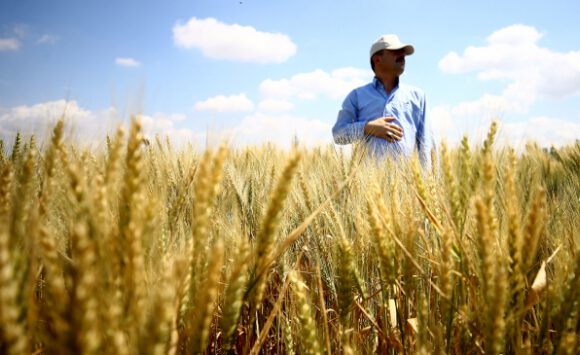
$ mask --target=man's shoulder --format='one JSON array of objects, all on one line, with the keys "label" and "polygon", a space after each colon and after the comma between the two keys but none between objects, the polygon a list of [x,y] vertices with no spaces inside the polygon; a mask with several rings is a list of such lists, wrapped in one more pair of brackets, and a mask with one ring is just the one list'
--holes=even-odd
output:
[{"label": "man's shoulder", "polygon": [[405,96],[409,96],[409,97],[422,100],[425,98],[425,94],[423,90],[420,88],[412,85],[400,83],[399,88],[400,92],[405,94]]},{"label": "man's shoulder", "polygon": [[352,92],[356,92],[365,91],[369,90],[374,89],[375,85],[373,82],[369,82],[369,83],[359,86],[353,89]]},{"label": "man's shoulder", "polygon": [[411,93],[422,95],[424,95],[424,91],[420,88],[415,86],[403,83],[402,82],[399,86],[399,89],[406,92]]},{"label": "man's shoulder", "polygon": [[346,100],[356,101],[357,100],[361,97],[365,97],[374,90],[374,85],[372,82],[361,86],[359,86],[355,88],[350,91],[346,98]]}]

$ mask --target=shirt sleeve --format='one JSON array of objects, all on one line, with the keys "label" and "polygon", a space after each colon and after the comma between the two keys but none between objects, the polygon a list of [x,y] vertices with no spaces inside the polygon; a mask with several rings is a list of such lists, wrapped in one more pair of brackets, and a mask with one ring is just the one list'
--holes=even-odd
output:
[{"label": "shirt sleeve", "polygon": [[356,92],[352,91],[343,102],[342,107],[338,114],[336,122],[332,130],[334,140],[336,144],[350,144],[364,138],[364,127],[366,122],[362,121],[358,121],[357,112],[357,99]]},{"label": "shirt sleeve", "polygon": [[421,113],[420,123],[418,126],[416,140],[417,138],[417,143],[419,158],[422,165],[424,169],[430,169],[432,164],[431,159],[431,150],[436,149],[434,133],[433,132],[432,123],[429,116],[425,97],[423,94],[421,109]]}]

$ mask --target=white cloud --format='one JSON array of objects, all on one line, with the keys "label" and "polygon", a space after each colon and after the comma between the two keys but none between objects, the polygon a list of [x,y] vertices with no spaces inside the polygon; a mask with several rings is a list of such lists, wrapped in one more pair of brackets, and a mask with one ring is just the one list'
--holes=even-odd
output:
[{"label": "white cloud", "polygon": [[259,90],[262,96],[268,98],[291,98],[294,94],[294,89],[288,79],[275,80],[269,79],[265,79],[259,86]]},{"label": "white cloud", "polygon": [[212,18],[200,19],[193,17],[185,25],[178,22],[173,28],[173,38],[176,46],[188,49],[200,49],[205,56],[215,59],[223,59],[246,62],[267,63],[280,63],[285,61],[296,53],[297,47],[288,36],[280,33],[261,32],[250,26],[243,26],[236,24],[225,24]]},{"label": "white cloud", "polygon": [[204,142],[199,138],[201,134],[197,134],[191,130],[186,128],[179,128],[175,126],[175,122],[181,121],[185,119],[185,115],[179,113],[175,114],[156,113],[152,116],[146,115],[137,115],[142,125],[142,130],[145,138],[151,140],[158,136],[164,141],[164,137],[169,137],[172,145],[175,147],[180,148],[190,143],[195,145],[200,146],[200,142]]},{"label": "white cloud", "polygon": [[439,63],[439,68],[445,72],[457,74],[483,70],[484,71],[491,69],[495,71],[502,76],[511,73],[515,73],[521,63],[525,63],[535,59],[541,54],[541,50],[536,44],[543,36],[533,27],[522,25],[512,25],[494,32],[486,38],[487,46],[481,47],[469,46],[464,51],[463,56],[458,55],[456,52],[449,52]]},{"label": "white cloud", "polygon": [[224,131],[224,136],[230,139],[231,143],[236,146],[251,145],[257,145],[268,142],[272,142],[281,147],[286,148],[291,146],[294,137],[298,137],[300,144],[307,146],[314,146],[326,144],[332,141],[331,130],[331,124],[318,120],[309,119],[288,114],[272,115],[259,112],[245,117],[238,126],[228,131]]},{"label": "white cloud", "polygon": [[80,139],[84,141],[94,140],[99,134],[103,135],[106,129],[116,117],[116,113],[113,109],[109,109],[98,112],[92,112],[79,106],[76,101],[55,100],[28,106],[18,106],[3,110],[0,114],[0,136],[5,137],[12,137],[18,132],[26,136],[34,135],[40,140],[48,138],[58,119],[64,117],[67,124],[68,130]]},{"label": "white cloud", "polygon": [[372,77],[372,73],[368,70],[358,69],[360,68],[345,67],[328,72],[318,69],[312,72],[296,74],[289,79],[274,80],[270,79],[265,80],[259,85],[259,90],[262,96],[267,99],[287,99],[296,98],[306,100],[316,99],[321,95],[333,99],[343,99],[351,90],[368,82]]},{"label": "white cloud", "polygon": [[[106,134],[114,132],[119,125],[127,125],[119,115],[116,109],[110,108],[99,111],[90,111],[79,106],[76,101],[55,100],[28,106],[21,106],[4,109],[0,109],[0,137],[10,143],[18,131],[25,136],[35,135],[39,142],[49,138],[58,119],[64,116],[67,135],[74,142],[78,142],[83,145],[103,146]],[[180,147],[194,140],[201,142],[201,135],[186,128],[180,128],[176,126],[176,122],[184,121],[186,116],[180,113],[167,114],[163,113],[156,113],[152,115],[135,115],[141,120],[143,132],[146,137],[151,139],[157,135],[164,137],[168,136],[175,147]]]},{"label": "white cloud", "polygon": [[244,93],[241,94],[228,96],[220,95],[210,98],[204,101],[197,102],[194,106],[195,111],[212,111],[221,113],[230,112],[250,111],[254,108],[254,104],[247,97]]},{"label": "white cloud", "polygon": [[22,45],[22,41],[27,37],[29,30],[29,26],[22,24],[18,24],[13,26],[12,26],[11,30],[12,34],[10,37],[0,38],[0,51],[15,51],[19,50]]},{"label": "white cloud", "polygon": [[580,51],[558,52],[538,45],[539,40],[544,36],[533,27],[522,25],[512,25],[494,32],[486,38],[487,45],[480,47],[468,46],[462,56],[453,51],[440,60],[439,67],[443,72],[453,74],[461,74],[476,72],[480,80],[507,80],[509,84],[502,93],[502,97],[492,101],[494,105],[498,103],[504,105],[503,109],[510,112],[525,112],[539,98],[561,98],[580,94]]},{"label": "white cloud", "polygon": [[[469,116],[465,116],[465,112],[462,112],[463,115],[459,115],[458,111],[466,109],[467,105],[460,104],[456,106],[448,105],[441,105],[431,108],[429,114],[432,124],[433,130],[438,140],[444,140],[452,145],[457,145],[465,134],[473,141],[479,143],[483,141],[493,119],[498,120],[502,117],[500,112],[486,111],[478,111]],[[470,110],[475,108],[471,106]]]},{"label": "white cloud", "polygon": [[165,114],[167,113],[156,113],[152,116],[155,118],[160,117],[173,121],[171,122],[182,122],[186,120],[187,118],[187,116],[185,114],[181,113]]},{"label": "white cloud", "polygon": [[19,49],[21,44],[20,43],[17,39],[13,38],[0,38],[0,51],[6,51],[10,50],[15,51]]},{"label": "white cloud", "polygon": [[526,113],[531,105],[535,100],[535,96],[518,95],[518,93],[508,89],[501,95],[497,95],[485,94],[476,100],[462,102],[454,106],[451,111],[454,116],[469,117],[480,115],[500,115],[507,112],[516,113]]},{"label": "white cloud", "polygon": [[572,121],[554,117],[542,116],[536,116],[517,122],[505,120],[502,114],[489,112],[485,114],[471,116],[470,119],[464,119],[455,113],[457,108],[450,105],[440,105],[431,109],[430,115],[436,135],[440,138],[444,139],[451,144],[458,144],[465,134],[474,142],[481,143],[485,139],[492,120],[498,121],[499,125],[498,136],[498,141],[517,147],[521,147],[529,141],[533,141],[543,146],[561,146],[572,143],[580,137],[580,121]]},{"label": "white cloud", "polygon": [[258,104],[258,108],[260,111],[275,112],[280,112],[289,111],[293,109],[295,105],[288,101],[282,100],[271,99],[267,99],[262,101]]},{"label": "white cloud", "polygon": [[30,27],[28,25],[22,24],[18,24],[14,26],[13,26],[12,30],[15,35],[21,38],[26,37],[30,31]]},{"label": "white cloud", "polygon": [[455,136],[460,135],[462,132],[455,132],[455,127],[451,113],[449,105],[439,105],[441,106],[436,106],[430,109],[429,119],[431,119],[433,125],[433,129],[438,137],[442,137],[448,139],[451,137],[456,138]]},{"label": "white cloud", "polygon": [[[277,114],[269,114],[258,112],[246,116],[235,126],[214,127],[207,131],[197,131],[178,125],[186,119],[186,115],[179,113],[161,113],[136,115],[141,122],[144,136],[152,142],[159,136],[163,142],[167,136],[172,145],[178,149],[188,145],[201,149],[210,143],[216,145],[224,141],[228,142],[237,147],[248,145],[258,145],[269,142],[284,148],[290,147],[294,137],[298,137],[300,144],[307,146],[315,146],[331,142],[331,124],[326,122],[285,113]],[[104,146],[106,134],[113,134],[119,125],[124,125],[127,131],[128,120],[123,120],[113,107],[99,111],[93,111],[83,108],[74,101],[56,100],[33,105],[8,108],[0,108],[0,138],[11,144],[17,131],[26,137],[34,134],[40,144],[48,140],[58,119],[64,115],[66,138],[68,142],[99,148]]]},{"label": "white cloud", "polygon": [[504,123],[501,127],[500,133],[507,138],[510,143],[514,145],[527,143],[529,141],[537,142],[541,146],[561,146],[574,143],[576,139],[580,139],[580,122],[574,122],[562,119],[543,116],[538,117],[534,117],[524,122],[508,123]]},{"label": "white cloud", "polygon": [[37,41],[37,43],[42,44],[55,44],[58,40],[58,36],[47,34],[43,34]]},{"label": "white cloud", "polygon": [[126,57],[124,58],[117,58],[115,59],[115,63],[120,66],[129,67],[138,67],[142,64],[140,62],[132,58]]},{"label": "white cloud", "polygon": [[[549,99],[555,100],[562,99],[580,94],[580,51],[560,52],[543,47],[537,43],[545,36],[534,27],[523,25],[513,25],[498,30],[489,35],[484,46],[469,46],[460,54],[451,51],[439,61],[439,67],[443,72],[451,74],[464,74],[475,73],[478,79],[484,81],[497,81],[505,85],[498,94],[487,93],[476,99],[449,105],[442,105],[432,109],[432,116],[441,136],[453,141],[458,141],[464,133],[482,140],[489,127],[489,121],[513,114],[528,114],[537,101]],[[543,144],[558,144],[571,141],[568,132],[578,132],[577,123],[546,117],[536,117],[520,123],[507,123],[503,124],[506,139],[515,144],[524,139],[534,139]],[[550,127],[548,122],[557,128]]]}]

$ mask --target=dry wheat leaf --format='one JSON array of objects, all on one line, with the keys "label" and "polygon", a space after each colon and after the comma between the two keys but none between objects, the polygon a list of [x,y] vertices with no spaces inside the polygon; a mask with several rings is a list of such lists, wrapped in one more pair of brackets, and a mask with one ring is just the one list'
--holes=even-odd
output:
[{"label": "dry wheat leaf", "polygon": [[396,328],[397,326],[397,321],[396,304],[394,299],[389,299],[388,302],[389,313],[390,319],[390,323],[393,328]]},{"label": "dry wheat leaf", "polygon": [[546,262],[542,262],[542,264],[535,278],[531,288],[526,298],[525,307],[529,308],[533,306],[539,302],[539,297],[542,292],[545,288],[547,284],[546,272],[545,270],[546,266]]},{"label": "dry wheat leaf", "polygon": [[410,329],[416,334],[417,334],[418,330],[418,318],[411,318],[407,319],[407,324]]}]

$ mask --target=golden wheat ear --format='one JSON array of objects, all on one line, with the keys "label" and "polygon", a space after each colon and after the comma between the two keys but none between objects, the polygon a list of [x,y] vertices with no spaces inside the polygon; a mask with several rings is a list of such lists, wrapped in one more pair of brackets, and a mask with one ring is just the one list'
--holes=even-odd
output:
[{"label": "golden wheat ear", "polygon": [[540,244],[540,239],[543,233],[546,215],[546,192],[544,188],[540,186],[537,189],[534,195],[533,201],[527,216],[524,232],[524,240],[527,250],[527,256],[524,262],[524,271],[528,271],[530,267],[532,267],[536,261],[538,252],[538,247]]},{"label": "golden wheat ear", "polygon": [[243,305],[243,298],[246,288],[248,276],[249,245],[245,237],[239,237],[240,242],[238,247],[237,254],[233,262],[232,268],[229,275],[224,297],[222,315],[220,325],[223,332],[223,347],[224,351],[230,351],[235,338],[234,335],[237,329]]},{"label": "golden wheat ear", "polygon": [[12,205],[11,196],[12,188],[13,184],[13,168],[11,163],[7,163],[0,169],[0,230],[4,230],[8,234],[8,229],[10,218]]},{"label": "golden wheat ear", "polygon": [[299,321],[301,325],[301,344],[304,354],[323,354],[318,339],[316,323],[312,313],[311,305],[308,296],[308,288],[296,271],[292,271],[290,276],[293,282],[292,287],[293,294],[296,301],[297,313]]},{"label": "golden wheat ear", "polygon": [[29,348],[25,325],[21,320],[22,318],[23,310],[18,301],[18,289],[19,285],[15,282],[13,253],[9,247],[9,240],[7,230],[0,227],[0,282],[2,286],[0,290],[0,330],[2,334],[2,346],[7,354],[13,355],[19,354],[30,353]]},{"label": "golden wheat ear", "polygon": [[202,282],[201,287],[197,292],[197,298],[195,302],[195,306],[194,317],[191,330],[191,339],[192,353],[197,354],[205,352],[208,342],[211,329],[210,325],[214,316],[214,312],[219,293],[219,283],[221,276],[221,269],[223,265],[224,248],[222,240],[218,240],[215,246],[214,244],[213,250],[207,271],[207,275],[206,280]]},{"label": "golden wheat ear", "polygon": [[21,156],[21,150],[22,138],[20,133],[19,130],[16,134],[14,143],[12,149],[11,157],[10,159],[15,165],[20,160]]},{"label": "golden wheat ear", "polygon": [[451,159],[447,145],[444,141],[441,145],[441,161],[446,195],[447,202],[450,207],[453,220],[453,227],[456,234],[459,234],[459,228],[462,224],[461,202],[459,192],[459,187],[451,163]]},{"label": "golden wheat ear", "polygon": [[163,355],[169,352],[171,345],[171,337],[174,323],[177,314],[175,305],[177,292],[176,293],[175,263],[165,255],[160,265],[162,269],[159,276],[158,283],[160,286],[153,292],[143,326],[140,333],[138,343],[139,353],[143,354],[148,353],[156,355]]},{"label": "golden wheat ear", "polygon": [[254,278],[248,288],[250,304],[253,310],[259,309],[263,298],[267,282],[267,275],[270,265],[268,264],[270,255],[273,249],[274,237],[278,227],[286,198],[289,193],[292,179],[297,169],[301,156],[297,151],[289,159],[276,186],[270,195],[266,212],[262,220],[261,227],[256,239],[255,249],[254,253],[255,257]]},{"label": "golden wheat ear", "polygon": [[486,343],[485,345],[486,353],[502,353],[505,345],[505,316],[508,288],[505,262],[501,257],[496,237],[494,235],[495,224],[492,220],[492,213],[488,205],[478,196],[475,201],[476,213],[478,225],[478,241],[477,246],[480,259],[480,268],[482,303],[486,313],[486,316],[483,321],[483,332]]}]

